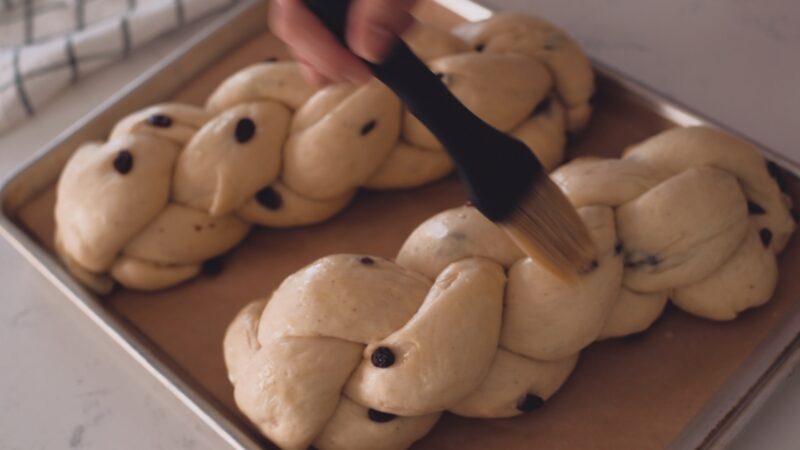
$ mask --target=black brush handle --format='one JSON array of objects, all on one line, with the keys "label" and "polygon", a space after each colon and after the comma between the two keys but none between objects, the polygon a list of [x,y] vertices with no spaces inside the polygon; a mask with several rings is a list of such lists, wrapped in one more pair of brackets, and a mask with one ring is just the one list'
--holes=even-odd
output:
[{"label": "black brush handle", "polygon": [[[407,106],[410,112],[422,122],[439,140],[451,156],[475,206],[492,221],[501,221],[510,214],[537,175],[544,173],[542,166],[526,145],[492,127],[477,117],[456,98],[437,75],[432,72],[409,48],[402,40],[398,40],[387,58],[380,65],[365,61],[378,79],[388,86]],[[345,46],[346,23],[350,0],[304,0],[306,5]]]}]

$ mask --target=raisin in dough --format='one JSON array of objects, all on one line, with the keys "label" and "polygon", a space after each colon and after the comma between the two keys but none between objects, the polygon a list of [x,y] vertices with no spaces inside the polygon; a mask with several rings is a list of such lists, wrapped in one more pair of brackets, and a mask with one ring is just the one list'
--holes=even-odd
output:
[{"label": "raisin in dough", "polygon": [[[293,132],[286,145],[282,181],[293,190],[312,199],[326,199],[347,194],[366,182],[383,160],[388,156],[399,136],[401,107],[399,99],[384,85],[375,79],[349,92],[327,111],[319,111],[319,121],[304,123],[304,127],[293,126]],[[322,105],[314,105],[320,110]]]},{"label": "raisin in dough", "polygon": [[[534,59],[518,55],[503,55],[464,53],[433,60],[430,65],[431,70],[440,75],[443,81],[454,95],[472,112],[486,122],[501,131],[508,132],[518,125],[532,113],[538,104],[550,90],[552,80],[544,66]],[[441,149],[441,145],[429,130],[410,113],[406,110],[404,120],[404,135],[412,144],[431,149]]]},{"label": "raisin in dough", "polygon": [[579,206],[603,204],[615,208],[620,250],[625,256],[624,299],[618,302],[613,314],[616,323],[603,336],[616,336],[629,331],[644,330],[656,318],[667,296],[684,310],[710,319],[729,320],[745,309],[763,304],[772,294],[777,278],[775,261],[764,251],[779,252],[795,228],[785,197],[767,169],[767,163],[753,146],[721,131],[705,127],[688,127],[669,130],[628,148],[623,159],[579,158],[553,172],[553,178],[573,203]]},{"label": "raisin in dough", "polygon": [[241,207],[237,210],[237,214],[244,220],[275,228],[286,228],[322,222],[333,216],[345,208],[351,201],[356,191],[348,192],[338,197],[322,200],[316,200],[301,195],[293,191],[280,181],[276,181],[275,183],[260,190]]},{"label": "raisin in dough", "polygon": [[[114,127],[107,142],[89,143],[71,159],[62,177],[57,202],[57,250],[69,270],[86,285],[99,292],[110,292],[115,282],[134,289],[157,290],[189,280],[202,272],[204,261],[215,258],[240,242],[253,224],[271,227],[292,227],[317,223],[332,217],[347,206],[361,188],[382,190],[418,187],[452,173],[453,162],[433,135],[406,110],[397,97],[376,79],[362,86],[339,84],[317,90],[305,82],[295,62],[258,62],[231,75],[214,90],[202,108],[180,103],[162,103],[131,113]],[[462,101],[481,118],[526,143],[550,171],[562,161],[566,134],[576,110],[575,94],[565,95],[561,80],[570,69],[558,62],[558,73],[538,54],[506,51],[500,46],[487,51],[450,32],[417,22],[404,38]],[[474,25],[477,33],[496,33],[493,20]],[[119,164],[125,173],[111,171],[112,159],[125,151]],[[529,27],[520,32],[532,41],[539,30]]]},{"label": "raisin in dough", "polygon": [[766,303],[771,297],[777,284],[778,274],[777,262],[772,249],[758,229],[756,224],[752,222],[745,238],[728,260],[706,279],[676,289],[673,295],[673,302],[687,312],[716,320],[732,320],[743,310]]},{"label": "raisin in dough", "polygon": [[576,42],[564,32],[541,18],[510,13],[500,13],[482,22],[470,23],[457,27],[454,31],[477,50],[484,53],[511,54],[525,55],[536,59],[546,66],[554,78],[556,92],[567,108],[568,128],[571,132],[585,127],[591,113],[590,99],[594,91],[594,77],[590,62]]},{"label": "raisin in dough", "polygon": [[116,124],[110,135],[110,139],[121,136],[136,133],[143,133],[169,140],[178,145],[185,145],[197,131],[201,127],[211,118],[211,114],[205,110],[188,105],[176,103],[164,103],[149,107],[127,116]]},{"label": "raisin in dough", "polygon": [[664,132],[626,150],[625,159],[639,161],[673,174],[683,171],[692,166],[708,166],[724,171],[737,179],[748,202],[748,209],[750,216],[759,230],[767,230],[773,235],[769,247],[777,253],[784,248],[796,224],[790,213],[790,202],[780,191],[780,186],[768,171],[768,164],[753,145],[726,133],[707,127],[691,127]]},{"label": "raisin in dough", "polygon": [[[235,390],[236,403],[272,441],[286,449],[304,449],[316,440],[324,448],[374,448],[381,444],[387,448],[402,448],[422,436],[439,417],[397,418],[399,426],[382,411],[373,410],[344,396],[342,391],[353,371],[371,357],[365,353],[367,345],[386,338],[408,321],[425,300],[432,281],[388,261],[356,255],[338,255],[319,260],[285,280],[267,303],[262,301],[243,310],[231,324],[224,343],[226,361]],[[370,420],[370,415],[379,418],[373,426],[387,431],[358,432],[359,424]],[[335,424],[338,430],[325,431]],[[354,428],[350,433],[340,428]]]},{"label": "raisin in dough", "polygon": [[596,264],[575,283],[569,283],[556,277],[531,258],[525,258],[517,262],[510,268],[504,313],[502,345],[514,353],[545,361],[561,360],[573,355],[598,338],[611,308],[618,296],[623,272],[622,257],[613,250],[616,237],[613,211],[609,207],[591,206],[579,209],[579,213],[589,228],[597,250]]},{"label": "raisin in dough", "polygon": [[[509,133],[526,143],[548,170],[552,170],[563,158],[563,149],[565,145],[565,112],[559,100],[550,97],[553,87],[553,81],[546,68],[535,59],[519,55],[506,55],[475,53],[462,53],[434,60],[430,64],[431,70],[438,74],[454,95],[469,109],[480,118],[501,131]],[[427,128],[406,110],[403,119],[403,138],[414,146],[427,151],[442,152],[442,146]]]},{"label": "raisin in dough", "polygon": [[217,115],[195,134],[177,159],[173,187],[173,198],[183,204],[207,211],[213,216],[223,216],[232,212],[264,186],[276,180],[280,172],[282,151],[291,114],[286,107],[276,102],[263,101],[236,105]]},{"label": "raisin in dough", "polygon": [[[527,259],[496,226],[469,206],[444,212],[424,224],[410,237],[396,264],[376,257],[336,255],[319,260],[285,280],[264,307],[264,300],[245,308],[230,326],[225,342],[226,358],[238,405],[270,439],[283,448],[303,448],[311,442],[320,448],[371,447],[403,448],[426,432],[442,411],[452,407],[466,415],[499,417],[513,415],[535,408],[556,391],[570,373],[578,357],[573,353],[547,362],[506,349],[508,337],[503,329],[508,266]],[[601,265],[592,271],[600,278],[608,269],[622,275],[621,258],[613,252],[614,233],[611,213],[598,206],[583,211],[604,251]],[[343,432],[331,428],[353,429],[367,418],[372,429],[384,422],[392,434]],[[422,249],[442,247],[435,261],[429,261]],[[331,435],[347,436],[355,442],[331,444]],[[558,283],[544,276],[543,293]],[[524,333],[512,323],[512,333]],[[586,291],[596,284],[587,280]],[[457,323],[462,326],[441,326],[445,323]]]},{"label": "raisin in dough", "polygon": [[626,256],[626,287],[643,292],[652,292],[696,282],[704,278],[730,256],[741,241],[747,229],[747,211],[745,198],[735,179],[727,173],[708,167],[693,167],[663,182],[641,196],[620,206],[617,210],[619,235],[624,247]]},{"label": "raisin in dough", "polygon": [[558,391],[574,369],[578,359],[578,353],[560,360],[550,361],[542,361],[519,355],[500,347],[497,351],[489,373],[477,389],[467,397],[448,409],[452,412],[461,416],[483,418],[495,418],[512,417],[538,408]]},{"label": "raisin in dough", "polygon": [[207,122],[208,117],[204,110],[184,105],[163,104],[135,113],[121,121],[112,133],[113,138],[104,144],[90,143],[80,148],[67,164],[57,186],[56,221],[56,240],[59,253],[76,276],[96,291],[107,294],[113,287],[112,279],[130,288],[149,290],[167,287],[197,276],[204,261],[223,253],[238,243],[248,232],[251,225],[230,214],[216,217],[201,209],[197,209],[175,200],[171,193],[175,168],[182,148]]},{"label": "raisin in dough", "polygon": [[[655,322],[669,299],[689,313],[715,320],[730,320],[743,310],[765,303],[773,293],[778,276],[772,235],[763,232],[764,214],[746,206],[752,199],[734,159],[763,161],[753,148],[750,155],[699,145],[693,158],[712,162],[675,169],[680,164],[628,156],[623,159],[580,158],[564,166],[552,174],[590,230],[597,252],[596,261],[570,285],[550,274],[538,262],[525,256],[500,229],[469,205],[444,211],[422,223],[407,239],[394,262],[364,255],[335,255],[323,258],[287,278],[269,299],[250,303],[232,322],[225,337],[225,357],[237,404],[267,437],[283,448],[302,448],[311,443],[320,450],[346,448],[406,448],[434,425],[443,410],[469,417],[493,418],[514,416],[542,407],[563,385],[578,362],[580,351],[595,341],[644,331]],[[786,206],[775,186],[759,185],[762,204]],[[713,130],[691,128],[668,131],[668,142],[681,142],[680,134],[721,133]]]},{"label": "raisin in dough", "polygon": [[446,56],[461,53],[469,52],[471,48],[465,41],[446,30],[427,24],[415,20],[413,25],[404,33],[402,37],[414,54],[424,61],[429,61]]},{"label": "raisin in dough", "polygon": [[[104,272],[109,268],[123,246],[160,213],[169,201],[171,171],[178,154],[178,147],[171,142],[155,138],[146,134],[129,134],[113,139],[105,144],[89,143],[81,147],[69,161],[62,174],[58,184],[55,216],[59,239],[64,250],[77,264],[91,272]],[[97,191],[104,192],[102,196],[92,194]]]}]

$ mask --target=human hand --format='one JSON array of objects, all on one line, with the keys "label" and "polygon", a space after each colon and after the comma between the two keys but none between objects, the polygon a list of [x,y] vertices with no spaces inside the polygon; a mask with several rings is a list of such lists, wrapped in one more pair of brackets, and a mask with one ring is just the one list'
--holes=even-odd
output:
[{"label": "human hand", "polygon": [[361,83],[372,77],[369,68],[358,57],[378,64],[385,58],[400,34],[412,24],[413,19],[409,12],[416,0],[353,0],[348,14],[346,38],[349,49],[343,46],[312,12],[307,9],[301,0],[273,0],[271,8],[270,21],[271,28],[289,47],[291,53],[300,64],[304,75],[312,84],[323,85],[333,82],[342,82]]}]

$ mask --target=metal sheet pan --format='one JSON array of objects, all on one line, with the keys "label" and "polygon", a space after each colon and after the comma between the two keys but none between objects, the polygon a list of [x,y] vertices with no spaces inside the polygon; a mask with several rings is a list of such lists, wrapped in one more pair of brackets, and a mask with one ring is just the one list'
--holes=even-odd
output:
[{"label": "metal sheet pan", "polygon": [[[53,185],[67,160],[81,142],[104,137],[116,121],[129,112],[172,97],[189,80],[211,67],[229,50],[264,30],[265,3],[254,0],[239,4],[185,45],[60,135],[5,181],[0,189],[0,232],[20,253],[64,293],[65,297],[193,412],[236,449],[263,449],[263,442],[223,410],[183,373],[168,362],[168,358],[120,316],[109,310],[105,304],[70,277],[54,256],[35,239],[19,220],[19,211],[26,204]],[[723,447],[788,374],[800,357],[800,314],[787,318],[769,334],[726,383],[722,385],[672,444],[677,449]],[[653,90],[635,82],[595,61],[600,94],[621,98],[676,125],[719,125]],[[469,0],[434,0],[465,19],[477,20],[492,14],[489,10]],[[765,148],[765,155],[795,175],[800,175],[800,164]]]}]

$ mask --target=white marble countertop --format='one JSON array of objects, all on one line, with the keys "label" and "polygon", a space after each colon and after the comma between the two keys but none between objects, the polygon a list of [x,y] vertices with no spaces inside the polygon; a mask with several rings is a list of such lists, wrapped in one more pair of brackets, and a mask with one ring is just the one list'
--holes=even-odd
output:
[{"label": "white marble countertop", "polygon": [[[592,56],[788,156],[800,161],[800,115],[797,110],[800,100],[800,3],[795,0],[727,1],[681,0],[490,0],[492,7],[536,12],[565,27],[578,38]],[[62,296],[4,241],[0,243],[0,293],[0,439],[0,449],[223,449],[225,444],[121,352],[105,336],[64,301]],[[0,176],[6,175],[50,139],[202,27],[201,23],[139,51],[130,59],[85,80],[29,122],[0,139]],[[796,449],[800,438],[800,377],[790,377],[736,440],[733,449]]]}]

